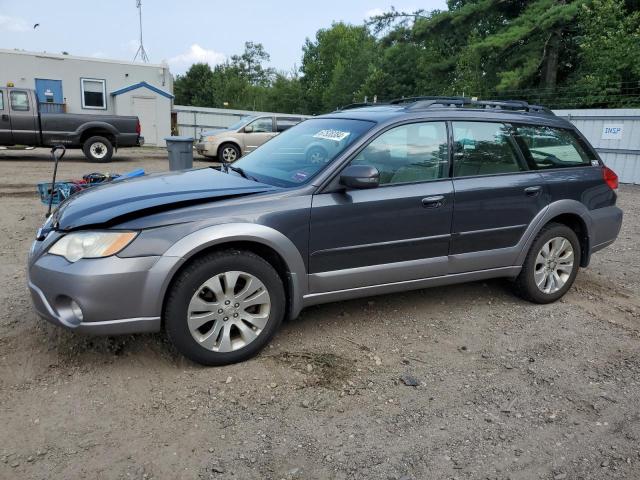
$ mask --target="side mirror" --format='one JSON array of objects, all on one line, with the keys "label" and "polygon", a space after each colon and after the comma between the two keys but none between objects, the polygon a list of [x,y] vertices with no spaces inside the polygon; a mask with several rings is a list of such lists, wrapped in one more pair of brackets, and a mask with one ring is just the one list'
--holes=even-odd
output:
[{"label": "side mirror", "polygon": [[249,125],[245,127],[244,126],[244,131],[245,133],[249,133],[253,132],[253,126]]},{"label": "side mirror", "polygon": [[379,186],[379,172],[375,167],[364,165],[351,165],[344,169],[340,177],[340,184],[348,188],[359,189],[374,188]]}]

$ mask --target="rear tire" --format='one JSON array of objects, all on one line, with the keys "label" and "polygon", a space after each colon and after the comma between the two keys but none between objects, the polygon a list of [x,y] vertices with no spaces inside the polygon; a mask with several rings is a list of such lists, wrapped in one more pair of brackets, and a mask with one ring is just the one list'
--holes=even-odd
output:
[{"label": "rear tire", "polygon": [[239,148],[235,145],[231,143],[225,143],[219,147],[218,152],[218,161],[225,163],[233,163],[241,157],[241,152]]},{"label": "rear tire", "polygon": [[179,274],[168,293],[164,311],[164,321],[168,337],[180,353],[197,363],[208,366],[224,365],[239,362],[250,358],[259,352],[272,338],[284,318],[286,305],[284,288],[281,278],[272,266],[262,258],[248,251],[226,250],[205,255],[194,260]]},{"label": "rear tire", "polygon": [[543,228],[539,233],[532,244],[524,262],[522,269],[514,283],[516,294],[524,299],[535,303],[544,304],[554,302],[563,297],[572,285],[578,273],[581,255],[581,245],[575,232],[565,224],[551,223]]},{"label": "rear tire", "polygon": [[100,136],[94,136],[87,139],[83,144],[82,149],[85,156],[90,162],[99,163],[106,163],[110,162],[113,155],[113,147],[111,143],[107,138]]}]

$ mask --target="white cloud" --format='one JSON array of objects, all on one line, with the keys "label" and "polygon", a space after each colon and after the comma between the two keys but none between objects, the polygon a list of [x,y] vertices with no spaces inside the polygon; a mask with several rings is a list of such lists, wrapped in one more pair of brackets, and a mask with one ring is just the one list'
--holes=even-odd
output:
[{"label": "white cloud", "polygon": [[23,18],[0,15],[0,31],[19,32],[24,32],[28,31],[34,27],[28,24]]},{"label": "white cloud", "polygon": [[197,44],[192,44],[186,52],[173,57],[169,58],[168,63],[174,72],[180,72],[185,70],[194,63],[207,63],[211,66],[224,62],[226,58],[225,54],[212,50],[204,48]]},{"label": "white cloud", "polygon": [[368,18],[379,16],[385,13],[385,9],[384,11],[383,9],[378,7],[379,8],[375,8],[368,10],[365,14],[365,19],[370,19]]}]

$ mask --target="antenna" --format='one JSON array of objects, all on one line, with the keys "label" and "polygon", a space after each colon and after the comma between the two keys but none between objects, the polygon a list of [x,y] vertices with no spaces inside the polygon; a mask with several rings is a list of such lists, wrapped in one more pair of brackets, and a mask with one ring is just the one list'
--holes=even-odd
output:
[{"label": "antenna", "polygon": [[145,50],[143,43],[142,20],[142,5],[141,0],[136,0],[136,6],[139,12],[139,20],[140,38],[139,47],[134,57],[133,61],[135,62],[139,55],[142,62],[147,63],[150,61]]}]

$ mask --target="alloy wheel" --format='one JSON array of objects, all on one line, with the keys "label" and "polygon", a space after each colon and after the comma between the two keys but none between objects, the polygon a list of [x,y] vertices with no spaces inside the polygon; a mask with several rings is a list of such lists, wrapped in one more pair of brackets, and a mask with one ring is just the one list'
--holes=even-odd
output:
[{"label": "alloy wheel", "polygon": [[539,290],[547,294],[552,294],[562,289],[572,274],[574,267],[574,250],[570,241],[563,237],[555,237],[544,243],[537,256],[534,269],[534,280]]},{"label": "alloy wheel", "polygon": [[248,273],[240,271],[230,271],[215,275],[200,286],[193,296],[188,307],[187,320],[190,333],[202,347],[215,352],[229,352],[241,349],[256,339],[263,331],[268,321],[271,308],[271,302],[268,290],[258,278]]},{"label": "alloy wheel", "polygon": [[224,161],[228,163],[234,162],[237,158],[237,153],[235,149],[231,147],[225,147],[222,152],[222,156]]}]

